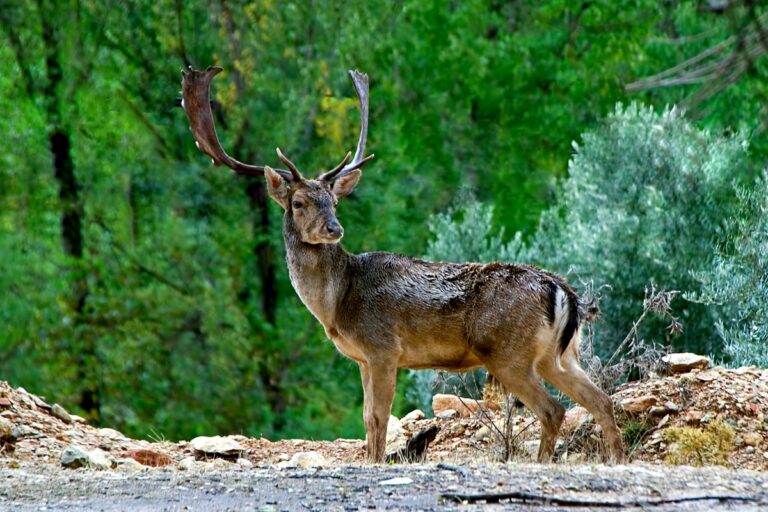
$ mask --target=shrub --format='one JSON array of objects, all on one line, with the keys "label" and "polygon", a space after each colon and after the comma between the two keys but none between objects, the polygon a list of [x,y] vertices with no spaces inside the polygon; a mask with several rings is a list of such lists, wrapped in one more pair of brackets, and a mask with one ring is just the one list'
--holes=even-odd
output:
[{"label": "shrub", "polygon": [[732,449],[735,436],[733,429],[725,423],[717,421],[709,424],[705,429],[689,427],[671,427],[665,433],[666,440],[671,443],[666,461],[673,464],[683,464],[699,466],[715,464],[722,465],[728,465],[728,457]]},{"label": "shrub", "polygon": [[736,216],[727,223],[727,243],[720,245],[711,268],[695,274],[702,286],[700,293],[689,293],[689,299],[714,307],[717,315],[717,331],[723,341],[726,362],[734,366],[754,365],[768,367],[768,172],[766,172],[753,189],[739,189],[740,208]]},{"label": "shrub", "polygon": [[[558,204],[545,212],[524,257],[559,273],[574,272],[580,279],[593,282],[595,286],[608,285],[601,303],[603,321],[595,331],[595,350],[601,356],[612,353],[641,311],[646,287],[656,284],[668,290],[695,291],[699,284],[690,271],[700,272],[712,265],[712,245],[724,234],[724,220],[734,213],[736,206],[734,182],[744,174],[747,145],[744,135],[717,136],[696,128],[675,108],[661,112],[633,104],[626,108],[619,106],[600,126],[585,134],[581,145],[574,144],[575,153],[569,164],[569,176],[561,185]],[[721,348],[714,333],[715,319],[711,309],[702,304],[677,300],[672,311],[686,328],[684,334],[671,341],[662,320],[649,321],[642,326],[639,337],[668,342],[692,351],[717,352]]]}]

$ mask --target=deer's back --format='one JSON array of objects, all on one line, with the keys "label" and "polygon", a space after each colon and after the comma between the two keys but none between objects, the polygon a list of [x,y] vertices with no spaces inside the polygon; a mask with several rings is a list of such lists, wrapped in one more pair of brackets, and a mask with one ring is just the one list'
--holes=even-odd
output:
[{"label": "deer's back", "polygon": [[470,263],[462,264],[430,262],[388,253],[367,253],[355,256],[350,262],[348,288],[337,307],[336,322],[340,329],[351,337],[367,344],[369,349],[379,348],[384,351],[401,350],[400,366],[463,369],[480,365],[474,349],[484,346],[490,338],[525,340],[534,337],[538,328],[553,315],[552,286],[568,286],[561,278],[532,266],[496,263],[482,264]]}]

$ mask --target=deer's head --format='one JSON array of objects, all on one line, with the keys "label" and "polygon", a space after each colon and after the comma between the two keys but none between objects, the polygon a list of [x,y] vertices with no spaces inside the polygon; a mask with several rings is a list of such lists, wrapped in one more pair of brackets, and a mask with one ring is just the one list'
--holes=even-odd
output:
[{"label": "deer's head", "polygon": [[349,168],[343,173],[351,154],[347,154],[344,160],[333,170],[323,174],[316,179],[304,179],[294,165],[278,150],[278,155],[281,160],[295,175],[293,179],[289,180],[268,166],[264,167],[269,195],[282,206],[298,231],[303,242],[314,244],[339,242],[343,235],[343,229],[336,216],[335,210],[339,199],[352,193],[362,174],[359,168]]},{"label": "deer's head", "polygon": [[335,210],[338,200],[350,194],[354,189],[360,178],[362,166],[372,159],[373,155],[363,157],[367,138],[368,120],[368,76],[353,70],[349,72],[357,93],[361,110],[361,129],[357,147],[353,159],[349,152],[338,166],[314,179],[305,179],[293,163],[277,148],[278,157],[288,170],[245,164],[229,156],[222,148],[217,136],[210,105],[209,92],[211,79],[223,69],[218,67],[210,67],[205,71],[190,70],[182,73],[182,105],[188,118],[198,148],[212,158],[214,165],[226,165],[239,174],[250,175],[265,175],[269,195],[284,208],[298,230],[303,241],[310,244],[337,243],[343,235],[343,229],[336,217]]}]

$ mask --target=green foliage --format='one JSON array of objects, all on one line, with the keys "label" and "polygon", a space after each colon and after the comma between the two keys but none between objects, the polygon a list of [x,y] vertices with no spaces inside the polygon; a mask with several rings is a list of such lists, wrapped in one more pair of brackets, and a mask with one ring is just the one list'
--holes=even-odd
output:
[{"label": "green foliage", "polygon": [[692,300],[712,306],[717,315],[717,331],[723,341],[725,358],[730,365],[737,366],[755,365],[768,368],[768,174],[764,174],[753,189],[743,187],[739,192],[740,205],[737,214],[728,220],[726,231],[726,243],[721,244],[710,268],[695,274],[701,285],[701,292],[689,294]]},{"label": "green foliage", "polygon": [[[609,285],[601,303],[602,321],[595,334],[595,351],[604,356],[613,351],[642,310],[643,291],[651,282],[664,289],[687,291],[697,289],[697,282],[690,273],[707,269],[712,263],[712,246],[723,236],[724,220],[736,213],[734,181],[744,178],[747,148],[745,137],[741,134],[718,136],[695,127],[674,108],[660,112],[633,104],[626,108],[620,107],[596,128],[585,134],[569,164],[569,176],[562,184],[558,205],[543,212],[540,226],[529,247],[528,258],[547,268],[563,273],[569,272],[597,286]],[[713,317],[711,309],[698,304],[679,301],[673,309],[684,325],[684,335],[669,341],[675,346],[695,351],[719,352],[712,333]],[[641,327],[640,337],[660,342],[668,337],[661,322],[650,322]]]},{"label": "green foliage", "polygon": [[[377,154],[356,192],[339,206],[348,250],[386,250],[450,260],[518,259],[524,251],[519,237],[506,244],[503,231],[531,233],[545,204],[554,201],[556,179],[565,176],[570,141],[591,127],[617,101],[627,101],[626,82],[675,64],[725,38],[732,28],[725,18],[699,11],[697,2],[618,2],[589,3],[520,1],[512,3],[371,0],[366,2],[178,2],[141,0],[117,3],[21,0],[0,5],[0,128],[7,151],[0,153],[0,368],[3,378],[75,410],[85,388],[100,393],[99,421],[134,435],[158,433],[172,440],[198,434],[240,432],[273,436],[361,436],[361,392],[357,366],[338,355],[291,288],[282,258],[279,208],[259,200],[259,180],[240,179],[213,167],[195,148],[182,112],[172,106],[179,87],[179,67],[224,66],[212,89],[223,147],[241,160],[275,165],[274,147],[278,145],[309,174],[333,166],[354,143],[360,118],[345,70],[358,67],[371,75],[371,127],[368,150]],[[759,60],[751,72],[700,111],[702,122],[716,131],[730,125],[757,128],[765,94],[764,63]],[[54,127],[69,138],[79,199],[75,209],[82,223],[83,256],[67,256],[61,228],[63,210],[50,141]],[[460,186],[475,188],[483,203],[468,202],[427,222],[433,212],[445,211]],[[672,88],[643,93],[655,105],[676,104],[687,92]],[[768,151],[759,139],[752,159],[764,159]],[[84,283],[88,292],[82,305],[72,298]],[[62,74],[52,85],[50,70],[55,63]]]},{"label": "green foliage", "polygon": [[709,424],[704,428],[682,427],[672,427],[665,431],[666,440],[670,443],[669,454],[665,461],[674,464],[682,464],[698,466],[711,465],[730,465],[729,458],[733,445],[735,434],[732,428],[724,422],[717,421]]}]

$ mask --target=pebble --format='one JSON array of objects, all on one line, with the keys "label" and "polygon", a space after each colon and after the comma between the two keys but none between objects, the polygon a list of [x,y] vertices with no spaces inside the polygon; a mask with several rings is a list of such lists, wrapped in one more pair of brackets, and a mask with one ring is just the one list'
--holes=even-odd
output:
[{"label": "pebble", "polygon": [[437,414],[437,417],[441,419],[451,419],[457,416],[457,411],[453,409],[447,409]]},{"label": "pebble", "polygon": [[425,414],[421,409],[417,409],[410,412],[403,417],[401,421],[405,423],[406,422],[417,421],[425,418]]},{"label": "pebble", "polygon": [[190,471],[196,468],[197,462],[194,457],[186,457],[177,464],[177,467],[179,470]]},{"label": "pebble", "polygon": [[412,479],[407,477],[396,477],[379,482],[379,485],[386,486],[395,486],[408,485],[414,482]]},{"label": "pebble", "polygon": [[50,411],[53,416],[58,418],[64,422],[68,424],[72,423],[73,421],[72,417],[69,414],[62,406],[56,403],[51,407]]},{"label": "pebble", "polygon": [[294,454],[291,458],[285,465],[289,467],[299,467],[303,468],[327,466],[329,464],[323,455],[315,451],[311,451],[307,452],[301,452]]}]

